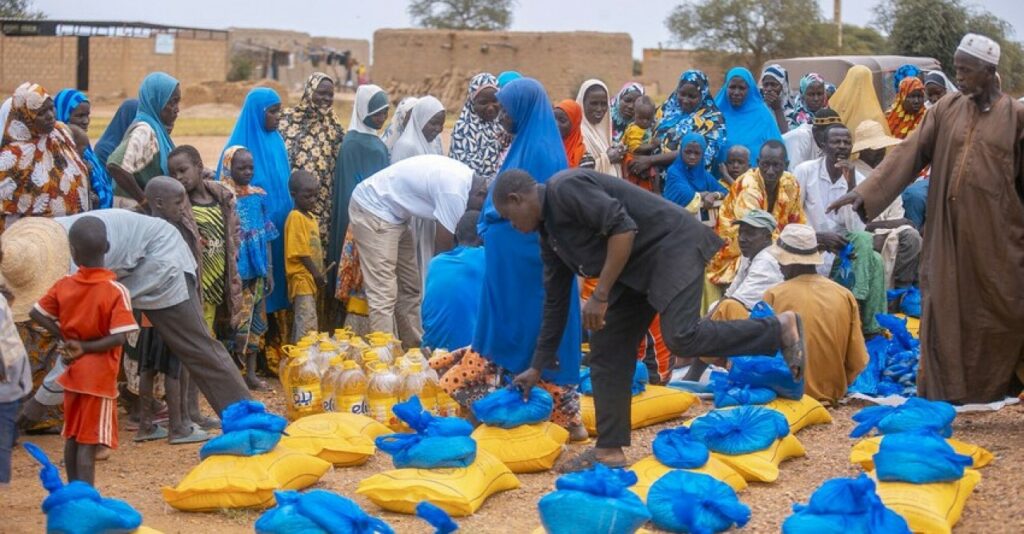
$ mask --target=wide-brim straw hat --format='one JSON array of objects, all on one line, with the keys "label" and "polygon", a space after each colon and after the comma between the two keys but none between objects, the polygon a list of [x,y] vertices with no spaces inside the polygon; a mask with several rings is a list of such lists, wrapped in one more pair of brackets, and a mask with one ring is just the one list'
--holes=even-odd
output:
[{"label": "wide-brim straw hat", "polygon": [[852,153],[858,153],[864,150],[875,150],[884,149],[898,144],[902,142],[901,140],[885,133],[882,127],[877,121],[871,120],[865,120],[858,125],[854,134],[855,141],[852,148]]},{"label": "wide-brim straw hat", "polygon": [[29,320],[29,312],[35,304],[49,289],[57,281],[68,274],[71,258],[67,233],[61,225],[52,219],[43,217],[27,217],[17,221],[7,228],[0,238],[0,247],[2,247],[2,263],[0,263],[0,280],[9,290],[14,297],[11,309],[15,322],[23,322]]},{"label": "wide-brim straw hat", "polygon": [[774,245],[769,249],[771,254],[777,259],[780,265],[823,265],[823,258],[818,248],[817,238],[813,228],[807,225],[799,224],[789,224],[783,229]]}]

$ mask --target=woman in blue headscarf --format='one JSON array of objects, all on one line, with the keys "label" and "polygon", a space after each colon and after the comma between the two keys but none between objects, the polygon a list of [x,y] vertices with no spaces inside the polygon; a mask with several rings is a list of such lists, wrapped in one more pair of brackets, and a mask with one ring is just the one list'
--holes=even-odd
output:
[{"label": "woman in blue headscarf", "polygon": [[736,145],[743,145],[749,150],[751,167],[756,166],[756,159],[764,142],[773,139],[781,141],[782,137],[774,116],[765,103],[752,74],[747,68],[735,67],[727,73],[724,84],[716,96],[715,103],[722,113],[729,132],[729,139],[716,159],[717,163],[724,162],[729,149]]},{"label": "woman in blue headscarf", "polygon": [[663,193],[665,198],[687,209],[690,213],[706,215],[706,210],[712,207],[714,201],[723,199],[728,192],[707,169],[704,159],[706,143],[702,135],[692,132],[682,138],[676,159],[667,170]]},{"label": "woman in blue headscarf", "polygon": [[[63,89],[56,96],[54,100],[57,121],[80,128],[86,133],[89,127],[91,106],[86,95],[80,91],[73,89]],[[113,207],[113,190],[112,181],[106,169],[105,165],[95,152],[92,146],[87,146],[83,153],[83,159],[88,167],[91,191],[94,196],[91,209],[107,209]]]},{"label": "woman in blue headscarf", "polygon": [[118,108],[103,134],[94,146],[94,150],[97,156],[105,167],[109,157],[121,142],[127,130],[132,123],[137,112],[139,104],[137,99],[132,98],[122,102]]},{"label": "woman in blue headscarf", "polygon": [[[468,349],[451,354],[456,363],[442,378],[442,385],[460,404],[467,405],[496,386],[494,378],[502,376],[504,384],[530,367],[541,324],[544,297],[543,272],[538,235],[520,233],[498,214],[489,195],[484,206],[478,228],[484,241],[486,270],[476,331],[472,350]],[[515,137],[500,170],[519,169],[526,171],[540,183],[545,183],[554,174],[569,167],[551,105],[543,86],[534,79],[520,78],[500,89],[497,96],[506,114],[506,127]],[[540,386],[549,391],[556,400],[552,421],[570,430],[575,440],[586,437],[579,414],[579,396],[575,386],[578,382],[581,353],[581,327],[578,295],[574,286],[568,322],[558,352],[559,369],[543,371]]]},{"label": "woman in blue headscarf", "polygon": [[144,202],[144,189],[149,180],[156,176],[168,175],[167,158],[175,146],[169,135],[177,118],[181,94],[179,81],[164,72],[154,72],[145,77],[139,89],[139,108],[132,123],[120,144],[108,158],[107,168],[117,185],[115,192],[115,207],[131,207]]},{"label": "woman in blue headscarf", "polygon": [[[273,282],[273,290],[266,302],[266,313],[273,313],[289,307],[285,277],[283,231],[285,221],[293,205],[288,187],[290,168],[284,141],[277,128],[281,111],[281,99],[275,91],[269,88],[259,87],[251,90],[246,97],[240,115],[228,140],[225,149],[238,145],[245,147],[252,154],[254,173],[251,184],[267,192],[265,199],[268,218],[279,231],[279,236],[271,242]],[[222,155],[221,165],[218,169],[218,179],[224,174]]]}]

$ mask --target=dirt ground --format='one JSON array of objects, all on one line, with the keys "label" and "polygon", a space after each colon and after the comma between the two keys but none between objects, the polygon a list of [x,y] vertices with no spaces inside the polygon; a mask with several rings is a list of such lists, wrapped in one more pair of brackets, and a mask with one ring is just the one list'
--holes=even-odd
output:
[{"label": "dirt ground", "polygon": [[[170,533],[216,532],[220,534],[251,532],[260,511],[231,511],[197,514],[176,512],[162,501],[160,487],[174,485],[198,462],[198,445],[170,446],[163,442],[139,444],[131,442],[132,432],[120,431],[121,446],[108,461],[98,465],[97,486],[104,495],[124,499],[141,511],[146,525]],[[1019,466],[1024,465],[1024,454],[1020,446],[1024,441],[1024,407],[1017,405],[992,413],[958,415],[954,436],[961,440],[981,445],[992,451],[997,459],[982,471],[983,479],[967,505],[956,532],[989,534],[1024,532],[1024,507],[1019,498],[1024,478]],[[776,532],[796,501],[805,503],[812,492],[827,478],[856,476],[859,470],[847,462],[849,451],[855,440],[846,437],[853,426],[851,416],[863,405],[853,404],[833,410],[834,424],[807,428],[797,435],[807,450],[807,456],[783,463],[779,480],[772,484],[753,484],[739,496],[753,511],[746,532]],[[540,525],[536,505],[540,497],[553,489],[555,473],[517,475],[522,485],[519,489],[492,496],[473,517],[457,519],[464,532],[525,533]],[[21,448],[14,453],[12,486],[0,495],[4,508],[0,533],[39,532],[45,521],[39,507],[45,493],[37,479],[38,468]],[[399,533],[430,533],[425,523],[411,516],[382,512],[366,499],[354,494],[359,481],[377,472],[391,468],[390,458],[379,452],[366,465],[352,468],[330,470],[315,487],[334,491],[356,500],[368,512],[382,516]],[[626,454],[632,463],[650,454],[650,443],[660,429],[679,424],[679,420],[633,432],[633,445]],[[38,444],[57,462],[61,456],[61,440],[55,436],[31,436],[22,439]],[[284,412],[280,394],[259,395],[274,411]],[[707,404],[687,412],[687,418],[707,410]]]}]

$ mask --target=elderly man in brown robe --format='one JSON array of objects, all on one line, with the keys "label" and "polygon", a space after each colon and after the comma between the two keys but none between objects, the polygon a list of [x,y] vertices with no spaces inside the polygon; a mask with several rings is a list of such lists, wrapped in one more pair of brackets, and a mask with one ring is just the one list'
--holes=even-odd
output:
[{"label": "elderly man in brown robe", "polygon": [[850,204],[866,221],[877,217],[929,163],[931,172],[920,279],[923,298],[921,364],[918,387],[920,396],[958,403],[992,402],[1019,391],[1019,382],[1024,382],[1024,105],[1000,91],[996,75],[1000,45],[982,35],[966,34],[953,58],[960,93],[946,95],[930,109],[919,129],[891,152],[866,181],[828,207],[831,211]]}]

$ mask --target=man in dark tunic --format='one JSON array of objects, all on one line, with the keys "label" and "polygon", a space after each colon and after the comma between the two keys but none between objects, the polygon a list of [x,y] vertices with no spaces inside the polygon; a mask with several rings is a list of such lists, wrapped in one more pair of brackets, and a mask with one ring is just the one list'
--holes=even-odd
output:
[{"label": "man in dark tunic", "polygon": [[571,169],[558,173],[542,186],[520,169],[500,174],[493,193],[495,208],[520,232],[540,231],[546,295],[542,326],[530,368],[516,377],[515,382],[525,393],[536,383],[542,370],[558,366],[556,354],[568,316],[573,276],[600,277],[595,290],[583,306],[584,326],[592,332],[590,362],[598,431],[597,447],[566,463],[565,471],[584,469],[598,462],[611,466],[626,465],[622,448],[630,443],[631,382],[636,362],[636,348],[657,313],[666,345],[679,357],[775,354],[781,347],[794,376],[800,376],[804,350],[798,316],[790,311],[771,318],[736,321],[711,321],[699,319],[705,264],[722,245],[722,240],[681,207],[618,178],[585,169]]},{"label": "man in dark tunic", "polygon": [[892,151],[866,181],[831,205],[830,211],[849,204],[867,221],[879,215],[930,163],[931,169],[920,276],[922,295],[921,339],[921,369],[918,379],[918,392],[922,397],[959,403],[982,403],[996,401],[1020,391],[1020,382],[1024,380],[1024,105],[1000,91],[996,73],[1000,45],[982,35],[966,34],[953,59],[960,92],[943,97],[927,113],[920,127]]}]

